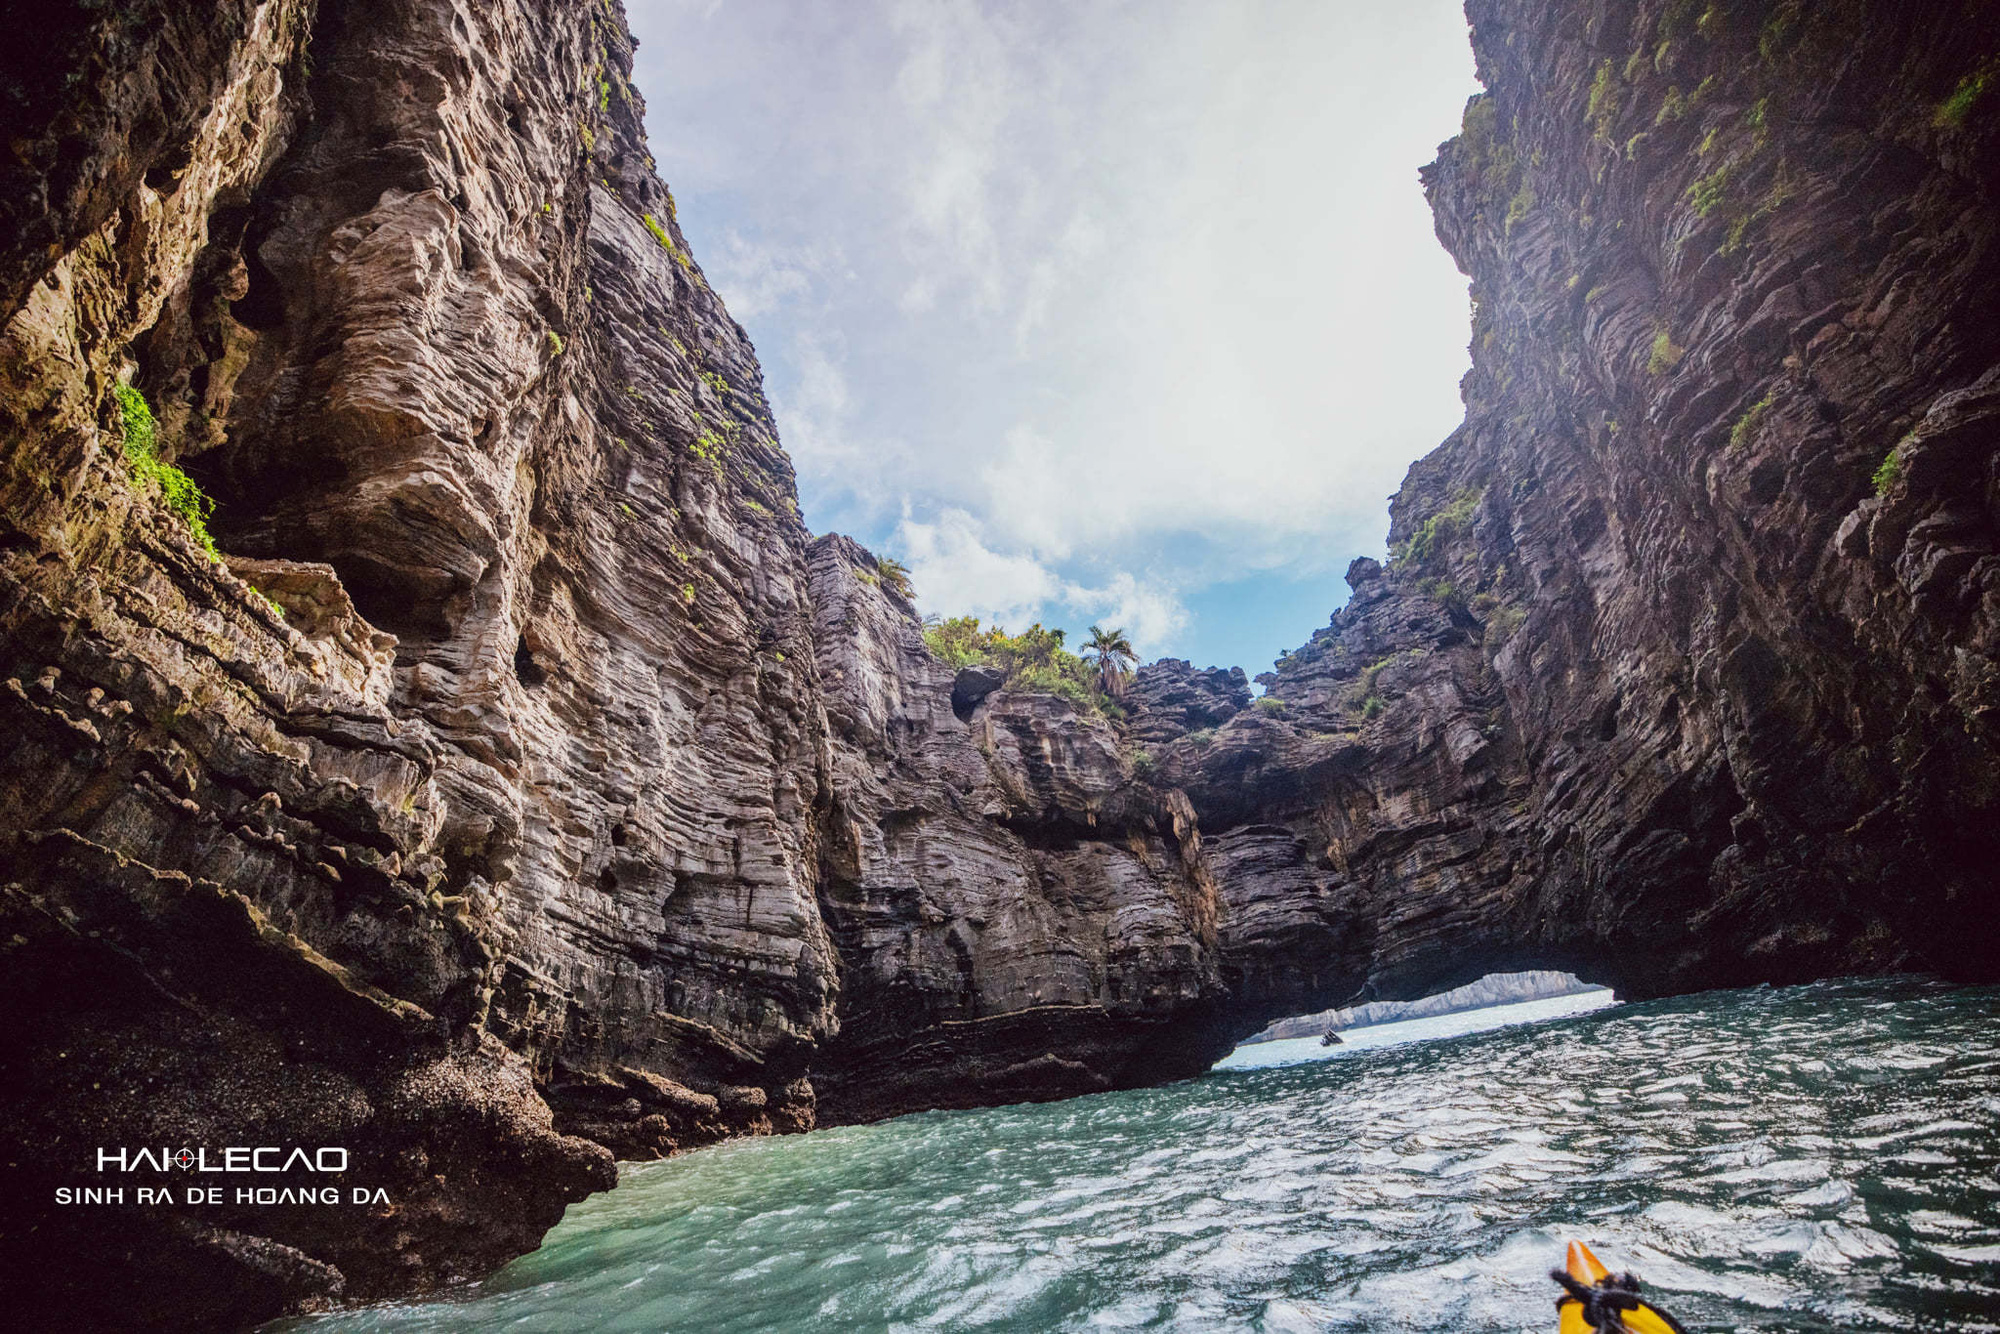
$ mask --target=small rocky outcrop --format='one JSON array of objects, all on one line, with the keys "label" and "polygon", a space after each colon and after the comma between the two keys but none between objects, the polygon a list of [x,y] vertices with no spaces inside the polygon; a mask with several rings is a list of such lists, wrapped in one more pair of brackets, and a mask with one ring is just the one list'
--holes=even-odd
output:
[{"label": "small rocky outcrop", "polygon": [[1241,667],[1196,670],[1186,660],[1162,659],[1143,666],[1132,675],[1119,702],[1129,715],[1128,734],[1142,745],[1158,745],[1195,731],[1212,731],[1251,705],[1249,679]]},{"label": "small rocky outcrop", "polygon": [[1001,668],[987,664],[974,664],[961,669],[953,679],[951,701],[954,713],[963,721],[968,721],[980,704],[1006,683],[1006,673]]}]

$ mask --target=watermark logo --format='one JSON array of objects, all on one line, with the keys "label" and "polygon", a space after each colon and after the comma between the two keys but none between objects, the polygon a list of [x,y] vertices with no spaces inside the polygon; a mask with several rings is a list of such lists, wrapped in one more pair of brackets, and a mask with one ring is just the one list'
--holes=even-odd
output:
[{"label": "watermark logo", "polygon": [[341,1173],[348,1169],[348,1151],[343,1147],[228,1146],[215,1149],[132,1147],[122,1146],[96,1149],[97,1172],[166,1172],[171,1168],[200,1173],[284,1173],[298,1171],[328,1174]]},{"label": "watermark logo", "polygon": [[[242,1206],[303,1205],[353,1205],[380,1210],[394,1207],[383,1188],[294,1180],[268,1183],[192,1184],[182,1187],[112,1184],[58,1187],[54,1195],[57,1205],[229,1205]],[[346,1173],[350,1165],[348,1149],[340,1146],[234,1146],[215,1147],[119,1146],[96,1148],[96,1171],[101,1174],[166,1173],[309,1173],[330,1176]]]}]

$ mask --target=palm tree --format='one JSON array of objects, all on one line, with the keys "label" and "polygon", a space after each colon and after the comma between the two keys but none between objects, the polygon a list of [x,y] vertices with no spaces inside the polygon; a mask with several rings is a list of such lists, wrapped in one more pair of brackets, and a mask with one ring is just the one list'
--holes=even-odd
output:
[{"label": "palm tree", "polygon": [[882,585],[899,597],[907,601],[913,598],[913,588],[908,567],[895,558],[884,556],[877,560],[877,572]]},{"label": "palm tree", "polygon": [[1083,656],[1095,665],[1101,687],[1107,695],[1115,698],[1122,695],[1131,665],[1136,662],[1136,654],[1129,639],[1121,629],[1106,630],[1093,624],[1090,628],[1090,639]]}]

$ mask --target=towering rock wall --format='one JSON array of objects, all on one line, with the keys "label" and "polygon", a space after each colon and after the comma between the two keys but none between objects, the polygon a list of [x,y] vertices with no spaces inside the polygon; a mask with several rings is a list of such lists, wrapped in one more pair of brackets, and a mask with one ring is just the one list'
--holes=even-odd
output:
[{"label": "towering rock wall", "polygon": [[[1441,238],[1473,281],[1473,341],[1465,426],[1414,468],[1392,507],[1391,562],[1356,561],[1350,604],[1270,677],[1266,717],[1226,729],[1203,751],[1177,746],[1166,772],[1193,796],[1223,891],[1225,953],[1234,903],[1282,873],[1348,898],[1346,940],[1321,939],[1383,998],[1420,994],[1499,968],[1560,967],[1636,994],[1904,967],[1990,977],[1999,954],[1995,619],[2000,612],[2000,326],[1990,316],[2000,274],[2000,13],[1980,4],[1537,4],[1476,0],[1468,6],[1484,93],[1424,177]],[[1294,839],[1230,830],[1253,815]],[[1235,861],[1254,842],[1263,870]]]},{"label": "towering rock wall", "polygon": [[[1270,1019],[1367,997],[1412,998],[1503,969],[1558,967],[1638,993],[1866,969],[1993,969],[1995,556],[2000,35],[1989,6],[1474,0],[1483,95],[1426,177],[1442,237],[1475,284],[1466,426],[1415,468],[1393,506],[1395,559],[1354,563],[1349,604],[1250,699],[1243,675],[1163,661],[1139,672],[1118,723],[932,660],[914,611],[845,538],[807,539],[749,345],[702,279],[644,149],[622,14],[575,0],[245,0],[73,8],[35,49],[7,47],[0,451],[0,1091],[9,1294],[72,1325],[230,1326],[309,1304],[431,1288],[532,1247],[568,1201],[612,1183],[613,1163],[735,1134],[1152,1082],[1194,1072]],[[186,1184],[192,1178],[96,1174],[98,1148],[341,1145],[378,1205],[50,1210],[58,1186]],[[215,556],[131,464],[149,402],[158,449],[215,495]]]},{"label": "towering rock wall", "polygon": [[[602,4],[270,1],[232,6],[81,7],[55,53],[10,46],[8,139],[33,182],[5,238],[9,304],[0,372],[0,726],[0,864],[0,1101],[8,1128],[5,1264],[68,1322],[246,1320],[304,1302],[405,1291],[477,1273],[533,1245],[567,1203],[614,1180],[611,1156],[813,1122],[807,1058],[835,1026],[834,950],[815,899],[828,750],[809,634],[803,531],[749,345],[701,278],[644,151],[622,14]],[[198,1178],[98,1173],[98,1147],[346,1146],[344,1185],[383,1189],[386,1206],[53,1210],[59,1186],[180,1186]],[[218,559],[129,463],[123,384],[150,402],[158,451],[208,488]]]}]

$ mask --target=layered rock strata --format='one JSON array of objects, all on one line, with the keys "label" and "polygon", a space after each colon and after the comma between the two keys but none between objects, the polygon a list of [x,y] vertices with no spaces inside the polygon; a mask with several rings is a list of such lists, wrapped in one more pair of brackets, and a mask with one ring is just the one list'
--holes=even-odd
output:
[{"label": "layered rock strata", "polygon": [[956,675],[928,653],[913,609],[878,584],[873,556],[835,535],[813,545],[811,568],[818,662],[833,743],[832,795],[821,905],[841,959],[841,1030],[813,1065],[824,1114],[839,1120],[867,1119],[921,1107],[967,1106],[1095,1091],[1193,1074],[1211,1064],[1220,1004],[1216,893],[1193,812],[1182,795],[1145,782],[1137,754],[1114,726],[1059,697],[990,689],[991,678],[976,666]]},{"label": "layered rock strata", "polygon": [[[1443,240],[1472,278],[1476,307],[1466,426],[1414,468],[1392,508],[1392,560],[1354,562],[1347,606],[1263,682],[1170,660],[1139,671],[1117,720],[931,658],[915,611],[846,538],[808,540],[750,346],[701,276],[645,152],[623,15],[603,3],[80,5],[0,70],[9,148],[0,253],[0,727],[0,1100],[8,1163],[1,1249],[14,1310],[68,1327],[229,1327],[316,1304],[431,1289],[519,1254],[625,1158],[829,1121],[1127,1086],[1191,1074],[1271,1019],[1365,998],[1416,998],[1503,969],[1558,968],[1635,993],[1910,967],[1989,977],[1995,966],[1995,559],[2000,32],[1989,7],[1473,1],[1483,94],[1425,178]],[[370,1205],[50,1210],[58,1187],[188,1185],[173,1175],[101,1177],[97,1149],[341,1145]],[[134,389],[151,405],[158,450],[216,496],[212,554],[127,458]]]},{"label": "layered rock strata", "polygon": [[2000,19],[1987,5],[1545,5],[1476,0],[1468,8],[1485,92],[1424,178],[1442,239],[1471,278],[1475,310],[1465,426],[1413,469],[1392,507],[1391,562],[1356,561],[1348,607],[1269,676],[1263,738],[1226,727],[1200,755],[1176,749],[1165,771],[1194,797],[1214,860],[1250,809],[1298,837],[1296,862],[1358,896],[1370,993],[1393,999],[1507,968],[1560,967],[1635,995],[1904,967],[1986,978],[2000,960],[1995,734],[2000,330],[1988,314],[2000,274],[2000,103],[1991,86]]},{"label": "layered rock strata", "polygon": [[[1465,426],[1413,469],[1392,506],[1391,560],[1353,562],[1348,603],[1310,643],[1281,660],[1253,706],[1224,674],[1166,662],[1139,674],[1124,738],[1142,787],[1188,804],[1214,902],[1219,993],[1178,1030],[1185,1067],[1274,1017],[1360,998],[1412,999],[1506,970],[1555,968],[1635,994],[1913,968],[1985,979],[1999,966],[1993,717],[2000,328],[1982,314],[1997,292],[2000,22],[1988,7],[1765,4],[1532,5],[1477,0],[1468,9],[1485,92],[1425,176],[1441,238],[1471,278],[1475,310]],[[933,1024],[900,1024],[904,1051],[936,1052]]]},{"label": "layered rock strata", "polygon": [[[316,1302],[420,1289],[481,1272],[535,1244],[568,1202],[613,1182],[612,1157],[813,1122],[807,1058],[835,1024],[833,946],[815,902],[826,755],[791,467],[776,445],[754,355],[695,267],[643,147],[623,15],[604,5],[268,2],[194,17],[92,10],[70,75],[23,74],[8,85],[25,168],[44,171],[41,210],[5,237],[15,299],[5,331],[0,609],[5,725],[0,1087],[9,1137],[5,1261],[70,1325],[246,1320]],[[99,1175],[97,1148],[343,1145],[353,1158],[338,1184],[383,1191],[385,1205],[48,1212],[58,1185],[184,1186],[191,1178]],[[218,561],[127,462],[120,384],[151,402],[159,450],[209,490]]]}]

